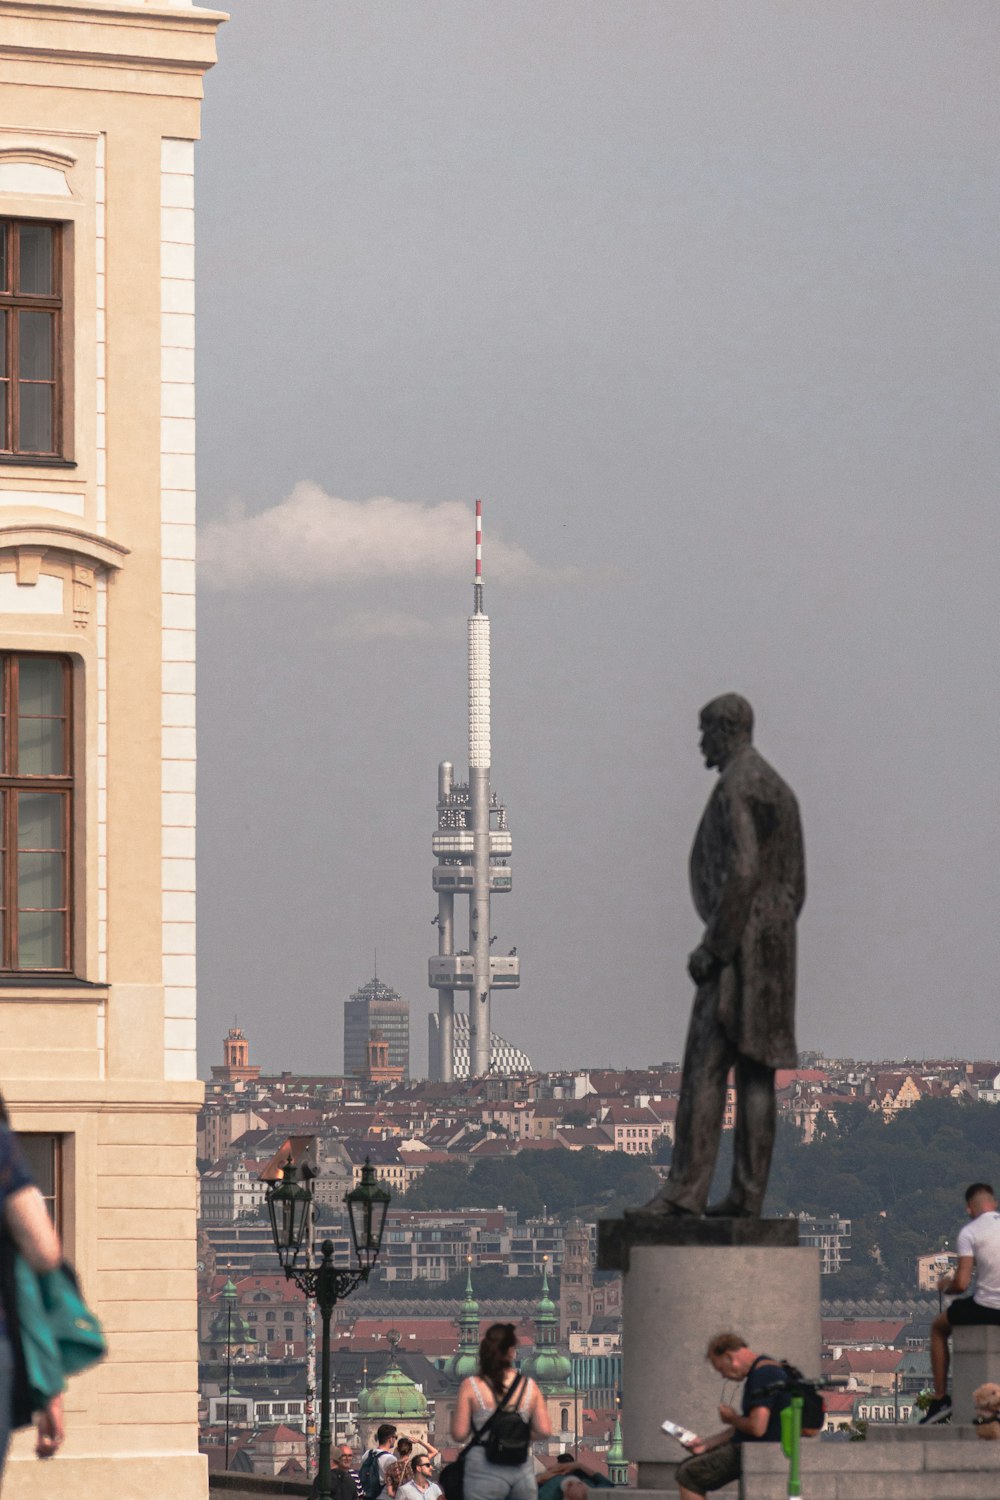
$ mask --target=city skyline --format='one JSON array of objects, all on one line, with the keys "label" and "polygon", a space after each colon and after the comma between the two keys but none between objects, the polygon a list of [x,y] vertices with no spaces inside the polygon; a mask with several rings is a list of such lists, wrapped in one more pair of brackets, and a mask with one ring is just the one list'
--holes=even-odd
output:
[{"label": "city skyline", "polygon": [[[353,7],[304,1],[292,12],[242,5],[222,30],[198,157],[200,624],[200,991],[203,1049],[236,1008],[280,1066],[338,1066],[339,1036],[315,1043],[316,1018],[351,989],[375,945],[403,995],[424,995],[433,899],[426,886],[428,772],[463,734],[461,597],[475,497],[488,505],[491,607],[504,626],[492,687],[499,723],[492,773],[516,814],[519,868],[512,939],[531,964],[498,1029],[541,1066],[560,1060],[633,1062],[680,1055],[691,1001],[684,960],[700,935],[687,890],[687,853],[709,784],[696,752],[698,709],[719,691],[740,690],[754,703],[760,747],[797,789],[805,824],[809,893],[800,928],[798,1045],[843,1054],[864,1034],[872,1051],[929,1054],[976,1051],[997,985],[987,933],[1000,900],[1000,816],[986,747],[1000,734],[996,678],[995,342],[997,173],[993,8],[874,7],[860,15],[820,3],[566,5]],[[246,290],[267,283],[266,311]]]}]

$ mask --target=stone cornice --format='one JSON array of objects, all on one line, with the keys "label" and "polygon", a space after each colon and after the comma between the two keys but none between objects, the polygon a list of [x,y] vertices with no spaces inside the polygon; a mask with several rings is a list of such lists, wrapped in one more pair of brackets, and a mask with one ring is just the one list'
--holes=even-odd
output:
[{"label": "stone cornice", "polygon": [[[204,1084],[199,1080],[180,1082],[151,1079],[133,1080],[94,1080],[42,1079],[32,1080],[5,1080],[3,1096],[21,1118],[73,1108],[83,1111],[160,1114],[169,1111],[188,1113],[200,1107],[203,1098]],[[44,1084],[44,1097],[39,1097],[41,1084]]]},{"label": "stone cornice", "polygon": [[0,526],[0,553],[17,550],[21,548],[40,549],[45,552],[57,551],[88,559],[99,567],[118,571],[129,553],[127,547],[84,530],[59,524],[21,524]]},{"label": "stone cornice", "polygon": [[0,55],[10,62],[70,64],[89,67],[201,75],[216,63],[215,32],[219,24],[229,18],[224,12],[192,8],[81,5],[53,0],[0,0]]}]

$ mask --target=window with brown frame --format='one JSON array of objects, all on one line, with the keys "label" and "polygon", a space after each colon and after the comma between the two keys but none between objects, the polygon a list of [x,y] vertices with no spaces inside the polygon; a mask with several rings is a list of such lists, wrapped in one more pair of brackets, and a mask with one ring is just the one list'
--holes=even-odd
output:
[{"label": "window with brown frame", "polygon": [[0,455],[48,458],[61,456],[61,249],[62,229],[58,224],[0,218]]},{"label": "window with brown frame", "polygon": [[68,972],[71,968],[71,838],[73,790],[72,761],[71,665],[67,657],[0,653],[1,682],[0,705],[0,906],[3,972]]},{"label": "window with brown frame", "polygon": [[41,1192],[57,1230],[62,1234],[64,1230],[63,1136],[30,1132],[19,1132],[18,1140],[28,1165]]}]

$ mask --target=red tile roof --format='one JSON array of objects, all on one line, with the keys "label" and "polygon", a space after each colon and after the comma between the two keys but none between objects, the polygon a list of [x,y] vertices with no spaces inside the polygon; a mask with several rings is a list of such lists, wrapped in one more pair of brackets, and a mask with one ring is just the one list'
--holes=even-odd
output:
[{"label": "red tile roof", "polygon": [[908,1320],[900,1319],[883,1320],[874,1318],[857,1318],[845,1319],[823,1318],[821,1322],[821,1340],[827,1344],[863,1346],[869,1344],[895,1344],[903,1329],[908,1326]]},{"label": "red tile roof", "polygon": [[829,1364],[827,1372],[834,1375],[846,1375],[868,1373],[891,1373],[897,1370],[904,1357],[904,1351],[887,1349],[873,1350],[845,1349],[840,1357]]}]

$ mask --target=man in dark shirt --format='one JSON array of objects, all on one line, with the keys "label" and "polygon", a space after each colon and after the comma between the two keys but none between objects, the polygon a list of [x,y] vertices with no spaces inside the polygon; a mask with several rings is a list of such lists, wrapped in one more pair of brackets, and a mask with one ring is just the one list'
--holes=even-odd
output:
[{"label": "man in dark shirt", "polygon": [[724,1403],[719,1406],[719,1418],[725,1425],[722,1431],[707,1439],[698,1439],[689,1445],[693,1456],[679,1464],[676,1476],[680,1500],[695,1500],[740,1478],[743,1443],[750,1442],[780,1442],[780,1414],[791,1398],[790,1393],[773,1390],[776,1378],[780,1378],[780,1367],[769,1356],[755,1354],[738,1334],[724,1331],[709,1342],[707,1356],[714,1369],[727,1381],[744,1382],[740,1413]]},{"label": "man in dark shirt", "polygon": [[349,1475],[355,1488],[356,1500],[365,1500],[365,1495],[357,1468],[354,1465],[354,1451],[352,1447],[343,1443],[337,1450],[336,1461],[338,1468]]}]

